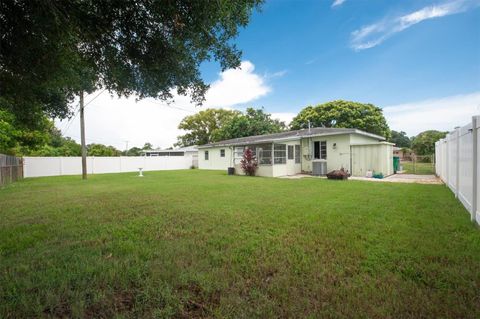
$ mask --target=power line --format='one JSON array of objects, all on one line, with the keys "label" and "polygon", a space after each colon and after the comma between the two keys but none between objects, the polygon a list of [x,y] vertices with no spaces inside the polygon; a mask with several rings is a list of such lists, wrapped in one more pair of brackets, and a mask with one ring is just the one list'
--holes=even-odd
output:
[{"label": "power line", "polygon": [[92,102],[97,98],[104,92],[107,90],[105,89],[102,90],[102,91],[98,93],[95,97],[84,105],[84,108]]},{"label": "power line", "polygon": [[162,106],[168,107],[174,109],[176,109],[191,113],[196,113],[195,111],[187,109],[180,107],[167,104],[164,104],[156,102],[149,100],[148,101],[148,102]]},{"label": "power line", "polygon": [[[78,104],[76,108],[77,109],[73,111],[76,112],[76,113],[72,119],[67,123],[67,127],[64,132],[64,134],[67,133],[72,124],[78,115],[80,110],[79,109],[79,105],[81,104]],[[104,89],[99,93],[97,95],[84,105],[84,108],[92,102],[102,94],[107,89]]]}]

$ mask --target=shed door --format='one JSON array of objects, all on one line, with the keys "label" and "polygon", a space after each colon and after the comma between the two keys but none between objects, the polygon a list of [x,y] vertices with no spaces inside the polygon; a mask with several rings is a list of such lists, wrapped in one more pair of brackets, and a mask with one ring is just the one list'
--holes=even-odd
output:
[{"label": "shed door", "polygon": [[358,145],[356,146],[351,146],[352,175],[362,177],[366,176],[366,172],[369,171],[381,172],[384,174],[386,173],[382,171],[381,166],[381,162],[380,153],[381,145]]}]

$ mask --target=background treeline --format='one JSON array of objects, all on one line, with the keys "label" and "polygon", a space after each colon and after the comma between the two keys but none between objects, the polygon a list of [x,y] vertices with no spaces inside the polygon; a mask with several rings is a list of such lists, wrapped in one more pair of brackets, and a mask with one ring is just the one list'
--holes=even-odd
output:
[{"label": "background treeline", "polygon": [[[34,126],[34,128],[22,125],[13,114],[5,110],[0,110],[0,153],[18,156],[81,156],[81,145],[69,137],[62,136],[61,131],[55,127],[54,123],[45,116]],[[143,150],[148,150],[153,149],[152,144],[147,143],[141,148],[137,147],[133,147],[126,151],[121,151],[113,146],[94,143],[87,145],[87,156],[139,156]]]},{"label": "background treeline", "polygon": [[390,129],[384,116],[382,109],[372,104],[340,100],[337,100],[314,106],[308,106],[304,108],[293,118],[292,122],[288,125],[283,122],[273,118],[271,114],[265,113],[264,109],[247,108],[245,112],[221,109],[208,109],[186,117],[182,120],[178,127],[187,133],[178,137],[177,146],[202,145],[228,139],[257,135],[276,133],[287,130],[307,129],[309,126],[316,127],[355,128],[371,133],[383,136],[400,148],[411,150],[419,155],[429,155],[434,154],[434,143],[445,136],[446,132],[430,130],[421,133],[413,137],[408,137],[404,131],[398,132]]},{"label": "background treeline", "polygon": [[[307,106],[298,113],[289,125],[273,117],[262,108],[248,108],[244,111],[219,109],[211,108],[186,117],[180,122],[178,128],[186,132],[179,137],[175,146],[182,146],[202,145],[223,140],[249,136],[276,133],[288,130],[305,129],[309,126],[318,127],[355,128],[386,137],[388,141],[395,143],[398,147],[411,150],[418,155],[429,155],[434,154],[434,143],[445,136],[446,132],[431,130],[425,131],[413,137],[408,137],[405,132],[390,130],[381,108],[372,105],[348,101],[338,100],[314,106]],[[26,126],[16,119],[14,114],[0,108],[0,153],[10,154],[20,156],[81,156],[81,147],[77,142],[68,137],[64,137],[51,120],[44,116],[36,122],[35,126]],[[126,151],[117,150],[114,146],[94,143],[87,146],[87,155],[92,156],[139,156],[143,150],[154,149],[150,143],[146,143],[142,148],[133,147]]]}]

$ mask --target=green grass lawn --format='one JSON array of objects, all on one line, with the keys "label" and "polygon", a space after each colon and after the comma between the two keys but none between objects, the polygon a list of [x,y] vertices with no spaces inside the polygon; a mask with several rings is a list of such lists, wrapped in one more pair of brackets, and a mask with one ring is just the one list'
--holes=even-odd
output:
[{"label": "green grass lawn", "polygon": [[230,318],[353,318],[480,318],[480,230],[470,222],[466,211],[444,185],[433,185],[332,181],[314,178],[295,180],[231,176],[215,171],[186,170],[163,172],[146,172],[144,178],[137,178],[135,173],[95,175],[83,182],[78,176],[27,179],[0,190],[0,318],[49,317],[79,317],[192,318],[207,317]]},{"label": "green grass lawn", "polygon": [[426,163],[416,162],[414,165],[413,162],[401,162],[401,166],[403,166],[403,170],[408,174],[426,175],[430,175],[435,174],[435,168],[434,164],[430,163]]}]

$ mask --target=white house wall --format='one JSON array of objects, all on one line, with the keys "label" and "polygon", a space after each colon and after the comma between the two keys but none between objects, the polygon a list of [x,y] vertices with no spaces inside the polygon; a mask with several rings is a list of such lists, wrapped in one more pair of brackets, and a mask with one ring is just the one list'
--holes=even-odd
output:
[{"label": "white house wall", "polygon": [[[350,134],[343,134],[341,135],[324,136],[309,138],[302,138],[302,164],[301,166],[303,171],[308,172],[312,172],[312,163],[314,148],[313,146],[315,141],[326,141],[327,149],[327,171],[337,170],[343,167],[344,168],[350,170]],[[303,155],[308,154],[310,155],[310,161]]]},{"label": "white house wall", "polygon": [[[198,167],[201,169],[221,170],[225,170],[229,167],[233,167],[233,149],[229,147],[213,147],[211,148],[203,148],[198,150]],[[225,151],[225,157],[220,157],[220,152],[223,148]],[[205,161],[205,151],[209,151],[209,159]]]}]

